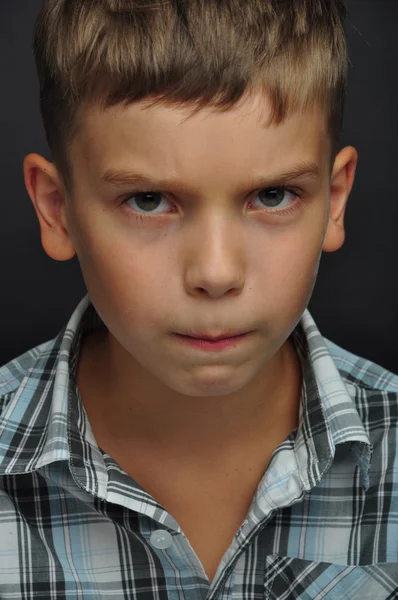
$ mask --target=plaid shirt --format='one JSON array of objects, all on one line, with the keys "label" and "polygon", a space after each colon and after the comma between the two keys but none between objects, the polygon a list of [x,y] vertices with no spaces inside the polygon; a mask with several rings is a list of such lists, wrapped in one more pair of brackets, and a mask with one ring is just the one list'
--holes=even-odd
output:
[{"label": "plaid shirt", "polygon": [[254,495],[250,510],[225,553],[211,584],[177,520],[97,446],[76,385],[76,367],[83,332],[105,326],[86,294],[58,336],[22,354],[0,369],[0,599],[27,600],[95,599],[174,600],[309,600],[398,599],[398,481],[397,442],[398,376],[365,359],[349,353],[322,336],[307,309],[292,334],[303,369],[300,426],[276,449]]}]

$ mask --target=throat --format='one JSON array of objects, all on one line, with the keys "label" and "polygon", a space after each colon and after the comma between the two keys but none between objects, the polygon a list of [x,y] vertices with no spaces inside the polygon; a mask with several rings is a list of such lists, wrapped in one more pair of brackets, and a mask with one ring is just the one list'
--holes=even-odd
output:
[{"label": "throat", "polygon": [[[76,383],[93,432],[98,442],[103,439],[103,444],[131,448],[134,440],[175,456],[190,455],[192,459],[209,456],[221,450],[227,452],[229,447],[251,444],[268,438],[276,443],[277,439],[284,438],[297,427],[302,383],[301,365],[294,346],[290,341],[285,346],[278,365],[277,382],[271,385],[267,377],[268,371],[260,372],[237,396],[225,397],[183,397],[166,388],[165,393],[156,395],[146,391],[140,393],[130,387],[128,394],[121,384],[118,374],[111,376],[107,358],[106,336],[101,331],[83,340],[76,375]],[[135,377],[139,387],[142,378]]]}]

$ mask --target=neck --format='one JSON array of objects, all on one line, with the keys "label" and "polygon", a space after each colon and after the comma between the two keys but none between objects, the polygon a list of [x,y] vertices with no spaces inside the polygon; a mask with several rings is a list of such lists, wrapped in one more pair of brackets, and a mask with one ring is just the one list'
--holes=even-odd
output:
[{"label": "neck", "polygon": [[192,460],[204,461],[208,458],[214,462],[215,455],[225,457],[244,448],[246,452],[262,443],[267,448],[278,445],[298,426],[299,403],[301,394],[302,378],[301,365],[292,341],[288,339],[273,358],[246,387],[226,396],[186,396],[162,385],[128,355],[120,356],[120,350],[107,334],[99,338],[94,336],[83,341],[76,379],[85,409],[98,444],[106,451],[110,448],[126,452],[135,448],[166,457],[188,457]]}]

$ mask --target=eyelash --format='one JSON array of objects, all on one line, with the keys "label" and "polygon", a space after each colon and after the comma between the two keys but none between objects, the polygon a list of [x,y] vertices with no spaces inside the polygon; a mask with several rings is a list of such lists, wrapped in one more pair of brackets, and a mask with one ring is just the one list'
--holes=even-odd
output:
[{"label": "eyelash", "polygon": [[[262,190],[259,191],[280,190],[286,191],[296,196],[296,199],[290,207],[283,209],[269,209],[265,208],[261,211],[279,217],[283,217],[302,209],[305,202],[304,194],[300,190],[293,188],[282,186],[277,186],[260,189]],[[162,193],[146,190],[134,190],[129,193],[128,196],[123,199],[122,203],[125,214],[126,217],[141,221],[147,221],[148,219],[161,218],[158,213],[154,215],[148,214],[148,215],[141,213],[136,213],[131,209],[125,207],[127,201],[137,194],[141,194]]]}]

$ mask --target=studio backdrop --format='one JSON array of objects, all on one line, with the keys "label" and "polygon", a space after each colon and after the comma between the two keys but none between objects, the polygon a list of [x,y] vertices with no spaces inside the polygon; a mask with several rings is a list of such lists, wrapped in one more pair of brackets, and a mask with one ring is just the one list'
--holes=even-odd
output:
[{"label": "studio backdrop", "polygon": [[[308,308],[323,335],[344,348],[398,374],[398,233],[398,167],[397,120],[398,4],[397,0],[347,0],[348,13],[347,30],[350,58],[345,121],[340,146],[352,145],[358,150],[359,158],[355,181],[345,213],[346,241],[336,253],[323,253],[316,285]],[[0,255],[1,259],[0,296],[0,366],[29,349],[56,336],[65,325],[79,301],[87,292],[77,257],[67,262],[53,261],[41,246],[39,223],[24,185],[22,164],[25,154],[36,152],[52,160],[46,141],[39,110],[39,89],[32,49],[34,25],[40,6],[40,0],[0,0],[0,66],[1,88],[0,100],[1,144]]]}]

